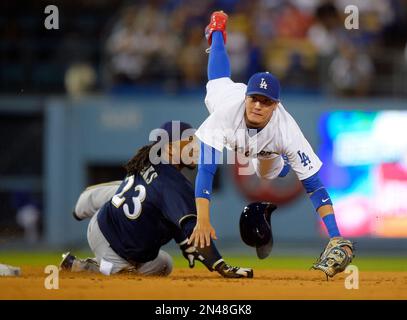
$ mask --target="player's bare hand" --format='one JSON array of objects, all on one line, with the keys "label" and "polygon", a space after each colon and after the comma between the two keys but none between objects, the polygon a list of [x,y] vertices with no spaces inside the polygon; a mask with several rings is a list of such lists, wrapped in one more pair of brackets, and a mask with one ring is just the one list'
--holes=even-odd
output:
[{"label": "player's bare hand", "polygon": [[197,221],[197,223],[189,239],[189,243],[190,245],[193,241],[195,247],[198,248],[203,248],[206,246],[210,246],[210,242],[212,238],[213,239],[216,240],[217,238],[216,233],[214,229],[211,225],[209,221],[208,222],[202,221]]}]

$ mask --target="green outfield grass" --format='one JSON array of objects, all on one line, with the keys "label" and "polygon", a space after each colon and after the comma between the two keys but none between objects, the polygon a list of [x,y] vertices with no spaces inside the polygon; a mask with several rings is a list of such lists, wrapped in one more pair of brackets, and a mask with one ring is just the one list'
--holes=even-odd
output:
[{"label": "green outfield grass", "polygon": [[[317,257],[297,257],[275,256],[264,260],[260,260],[253,256],[228,256],[227,262],[233,265],[256,268],[254,269],[308,269]],[[61,258],[61,253],[49,252],[0,252],[0,263],[9,264],[19,266],[43,266],[51,264],[58,265]],[[402,271],[407,272],[407,258],[391,257],[357,257],[353,262],[360,270],[371,271]],[[183,267],[187,267],[187,262],[182,256],[176,255],[174,258],[174,264],[175,268]],[[77,256],[82,258],[90,256],[90,252],[74,252]],[[198,268],[204,268],[200,263],[196,263]]]}]

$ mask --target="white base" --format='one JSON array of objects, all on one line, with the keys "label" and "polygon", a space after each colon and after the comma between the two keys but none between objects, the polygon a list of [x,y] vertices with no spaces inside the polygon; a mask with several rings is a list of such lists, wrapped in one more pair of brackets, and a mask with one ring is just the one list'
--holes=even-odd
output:
[{"label": "white base", "polygon": [[18,267],[14,267],[9,265],[1,264],[0,265],[0,276],[20,276],[21,274],[21,269]]}]

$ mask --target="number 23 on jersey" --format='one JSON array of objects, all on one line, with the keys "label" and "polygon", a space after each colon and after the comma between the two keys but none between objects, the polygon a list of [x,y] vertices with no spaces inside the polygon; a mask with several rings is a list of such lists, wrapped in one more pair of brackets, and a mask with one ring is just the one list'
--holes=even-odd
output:
[{"label": "number 23 on jersey", "polygon": [[123,195],[131,189],[133,185],[135,180],[135,175],[130,176],[126,177],[124,186],[121,192],[113,196],[111,202],[116,208],[120,208],[123,204],[123,211],[126,217],[132,220],[136,219],[140,216],[142,209],[142,204],[145,199],[146,195],[146,190],[144,186],[140,184],[135,187],[134,190],[138,195],[132,197],[132,201],[134,206],[133,212],[130,212],[129,206],[126,202],[126,197]]}]

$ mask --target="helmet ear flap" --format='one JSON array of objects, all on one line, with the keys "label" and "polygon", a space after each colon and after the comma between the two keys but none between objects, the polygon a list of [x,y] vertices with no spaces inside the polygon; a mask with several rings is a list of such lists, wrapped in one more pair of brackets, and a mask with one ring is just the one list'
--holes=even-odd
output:
[{"label": "helmet ear flap", "polygon": [[266,204],[265,213],[267,220],[269,220],[271,216],[271,215],[277,208],[277,207],[274,203],[268,202],[263,204]]}]

